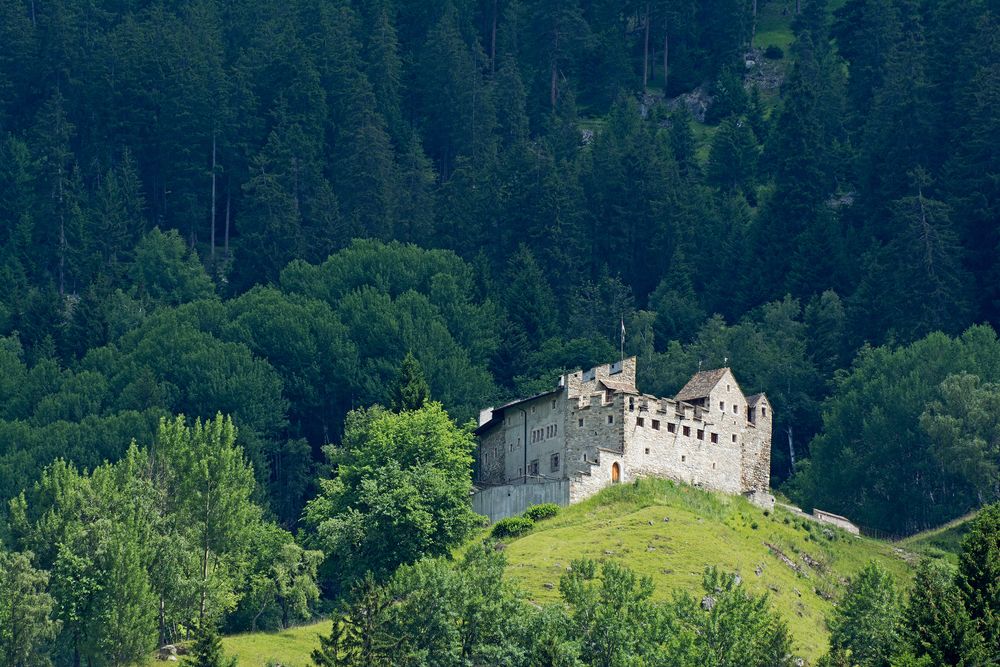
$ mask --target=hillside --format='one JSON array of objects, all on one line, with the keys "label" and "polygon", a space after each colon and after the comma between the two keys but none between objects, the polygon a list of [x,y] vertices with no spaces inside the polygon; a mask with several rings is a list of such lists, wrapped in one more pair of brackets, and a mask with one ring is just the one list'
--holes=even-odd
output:
[{"label": "hillside", "polygon": [[712,565],[740,573],[746,585],[757,591],[770,591],[774,605],[789,622],[797,652],[809,659],[816,659],[826,648],[827,634],[824,620],[843,591],[848,579],[871,559],[879,559],[903,584],[908,582],[910,568],[901,553],[888,544],[865,538],[860,538],[795,517],[780,508],[769,515],[740,498],[718,495],[660,480],[647,480],[608,489],[587,501],[564,510],[559,516],[537,525],[531,533],[507,544],[508,572],[526,588],[532,600],[543,602],[558,599],[558,578],[573,558],[617,559],[654,580],[659,596],[668,597],[674,589],[699,593],[703,568]]},{"label": "hillside", "polygon": [[[904,551],[887,543],[854,536],[793,516],[782,508],[768,514],[740,498],[715,494],[661,480],[643,480],[636,483],[609,488],[585,502],[566,508],[555,518],[537,524],[531,533],[507,543],[508,574],[522,585],[532,602],[551,602],[559,599],[558,580],[573,558],[616,559],[654,580],[659,597],[667,597],[679,589],[699,594],[703,569],[712,565],[740,573],[746,585],[757,591],[769,591],[773,603],[790,625],[797,653],[813,661],[826,649],[827,633],[824,620],[833,608],[833,601],[843,594],[847,580],[870,560],[877,559],[904,585],[908,585],[911,568],[906,560],[925,550],[931,538],[930,531]],[[238,657],[240,666],[263,667],[276,659],[288,667],[305,667],[316,635],[329,632],[328,620],[279,633],[253,633],[226,637],[223,643],[228,654]]]}]

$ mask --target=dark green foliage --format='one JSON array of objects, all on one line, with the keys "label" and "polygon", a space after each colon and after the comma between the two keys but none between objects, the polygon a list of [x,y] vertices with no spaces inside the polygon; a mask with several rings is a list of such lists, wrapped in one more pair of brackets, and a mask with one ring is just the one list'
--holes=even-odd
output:
[{"label": "dark green foliage", "polygon": [[765,57],[774,60],[781,60],[784,56],[784,51],[778,46],[772,44],[767,47],[764,52]]},{"label": "dark green foliage", "polygon": [[921,564],[917,571],[908,603],[904,611],[905,636],[916,657],[925,657],[934,665],[950,666],[987,664],[985,647],[974,622],[965,607],[950,567],[928,561]]},{"label": "dark green foliage", "polygon": [[221,639],[216,628],[209,623],[196,630],[196,639],[188,657],[184,660],[184,664],[190,667],[236,667],[236,658],[225,659]]},{"label": "dark green foliage", "polygon": [[957,582],[965,608],[985,640],[987,652],[993,656],[1000,655],[1000,504],[995,503],[983,509],[975,520],[969,534],[963,539]]},{"label": "dark green foliage", "polygon": [[525,510],[523,516],[535,522],[554,517],[560,512],[560,506],[553,503],[542,503],[544,504],[534,505]]},{"label": "dark green foliage", "polygon": [[519,517],[507,517],[496,522],[491,529],[490,534],[494,537],[499,539],[510,538],[516,538],[530,531],[534,524],[534,518],[527,516]]},{"label": "dark green foliage", "polygon": [[400,368],[399,375],[393,393],[391,405],[394,410],[401,411],[416,410],[422,408],[430,399],[430,390],[420,365],[412,353],[408,352]]}]

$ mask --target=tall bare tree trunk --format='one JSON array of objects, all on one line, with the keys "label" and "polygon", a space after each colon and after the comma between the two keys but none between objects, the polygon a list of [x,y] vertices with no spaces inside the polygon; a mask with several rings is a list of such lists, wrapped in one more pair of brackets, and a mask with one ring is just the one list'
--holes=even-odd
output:
[{"label": "tall bare tree trunk", "polygon": [[787,438],[789,450],[791,472],[794,474],[795,470],[795,453],[793,437],[793,428],[790,424],[787,427]]},{"label": "tall bare tree trunk", "polygon": [[491,52],[490,56],[491,68],[491,73],[495,71],[496,57],[496,44],[497,36],[498,14],[498,8],[499,0],[494,0],[493,5],[491,37]]},{"label": "tall bare tree trunk", "polygon": [[648,2],[645,9],[644,46],[643,71],[643,89],[646,93],[648,83],[649,65],[649,45],[650,23],[650,6]]},{"label": "tall bare tree trunk", "polygon": [[210,255],[213,261],[215,257],[216,235],[216,231],[215,227],[216,221],[216,194],[217,190],[216,185],[216,161],[217,151],[216,136],[213,131],[212,146],[212,183],[211,206],[210,229]]},{"label": "tall bare tree trunk", "polygon": [[227,195],[225,219],[224,240],[224,250],[225,260],[229,259],[230,218],[231,204],[231,200],[230,183],[227,178]]},{"label": "tall bare tree trunk", "polygon": [[557,66],[555,58],[553,57],[551,62],[550,75],[550,101],[552,109],[555,111],[557,99]]},{"label": "tall bare tree trunk", "polygon": [[664,38],[663,65],[664,79],[664,95],[666,92],[668,83],[669,67],[669,36],[667,31],[665,29]]}]

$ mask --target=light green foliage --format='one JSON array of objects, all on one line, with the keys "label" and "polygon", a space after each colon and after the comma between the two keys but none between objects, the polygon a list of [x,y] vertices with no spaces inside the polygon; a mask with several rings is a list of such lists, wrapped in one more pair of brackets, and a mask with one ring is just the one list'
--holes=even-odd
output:
[{"label": "light green foliage", "polygon": [[233,589],[245,559],[250,533],[260,520],[260,508],[250,501],[254,486],[253,470],[244,460],[242,449],[236,446],[236,430],[231,419],[220,414],[210,421],[195,420],[194,426],[188,426],[182,416],[161,422],[156,442],[156,451],[165,463],[175,505],[176,518],[183,531],[190,531],[190,545],[196,546],[199,562],[199,623],[212,622],[234,606]]},{"label": "light green foliage", "polygon": [[58,625],[51,617],[53,610],[53,599],[46,591],[48,574],[32,567],[32,556],[31,552],[11,553],[0,547],[0,662],[11,667],[46,667],[51,664],[48,657],[51,640],[56,636]]},{"label": "light green foliage", "polygon": [[[740,587],[755,599],[768,593],[770,607],[787,623],[794,654],[814,661],[825,651],[828,639],[826,620],[834,613],[834,601],[845,593],[844,580],[854,577],[870,559],[878,559],[900,584],[910,581],[909,567],[886,545],[871,540],[849,537],[834,529],[832,541],[817,526],[778,509],[768,515],[741,500],[659,480],[644,480],[607,489],[591,499],[563,509],[557,517],[537,523],[529,534],[507,542],[504,552],[510,563],[508,573],[537,604],[557,601],[555,586],[571,560],[582,558],[618,562],[655,582],[654,601],[664,601],[674,592],[687,592],[701,601],[704,568],[715,566],[723,573],[739,572],[743,582]],[[801,575],[784,563],[766,544],[780,550],[801,569]],[[812,567],[803,560],[806,554],[822,565]]]},{"label": "light green foliage", "polygon": [[480,520],[470,508],[472,450],[474,445],[470,432],[456,425],[438,403],[430,403],[416,411],[393,413],[380,408],[355,411],[349,416],[342,444],[327,451],[336,472],[332,479],[320,479],[321,493],[305,507],[304,519],[312,534],[310,539],[327,554],[326,578],[344,585],[357,580],[368,570],[383,578],[401,564],[412,563],[421,557],[443,555],[462,541]]},{"label": "light green foliage", "polygon": [[852,664],[862,667],[888,667],[891,659],[902,646],[901,605],[895,582],[886,570],[873,561],[862,570],[852,582],[830,621],[831,631],[830,644],[832,652],[848,656]]},{"label": "light green foliage", "polygon": [[294,622],[309,618],[312,606],[318,601],[320,592],[316,583],[318,567],[323,557],[322,552],[304,549],[297,544],[290,533],[272,524],[262,524],[251,534],[249,550],[250,565],[237,615],[242,622],[248,616],[250,631],[256,631],[259,627],[287,629]]}]

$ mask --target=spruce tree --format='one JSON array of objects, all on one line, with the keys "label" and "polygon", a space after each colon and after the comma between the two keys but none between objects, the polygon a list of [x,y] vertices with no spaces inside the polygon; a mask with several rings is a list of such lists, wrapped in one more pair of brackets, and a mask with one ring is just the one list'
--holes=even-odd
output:
[{"label": "spruce tree", "polygon": [[218,632],[213,624],[206,621],[197,631],[196,641],[191,652],[185,663],[189,667],[236,667],[237,662],[235,657],[226,658]]},{"label": "spruce tree", "polygon": [[904,612],[905,636],[916,657],[927,656],[935,666],[969,667],[985,664],[986,658],[982,637],[977,633],[975,624],[968,614],[950,568],[938,563],[926,561],[918,567],[909,601]]},{"label": "spruce tree", "polygon": [[973,523],[970,531],[964,539],[959,559],[958,585],[965,607],[985,639],[988,651],[994,656],[1000,656],[1000,503],[996,503],[983,509]]},{"label": "spruce tree", "polygon": [[394,387],[391,402],[392,409],[398,412],[421,409],[430,399],[430,390],[419,361],[408,351],[401,365],[397,381]]}]

